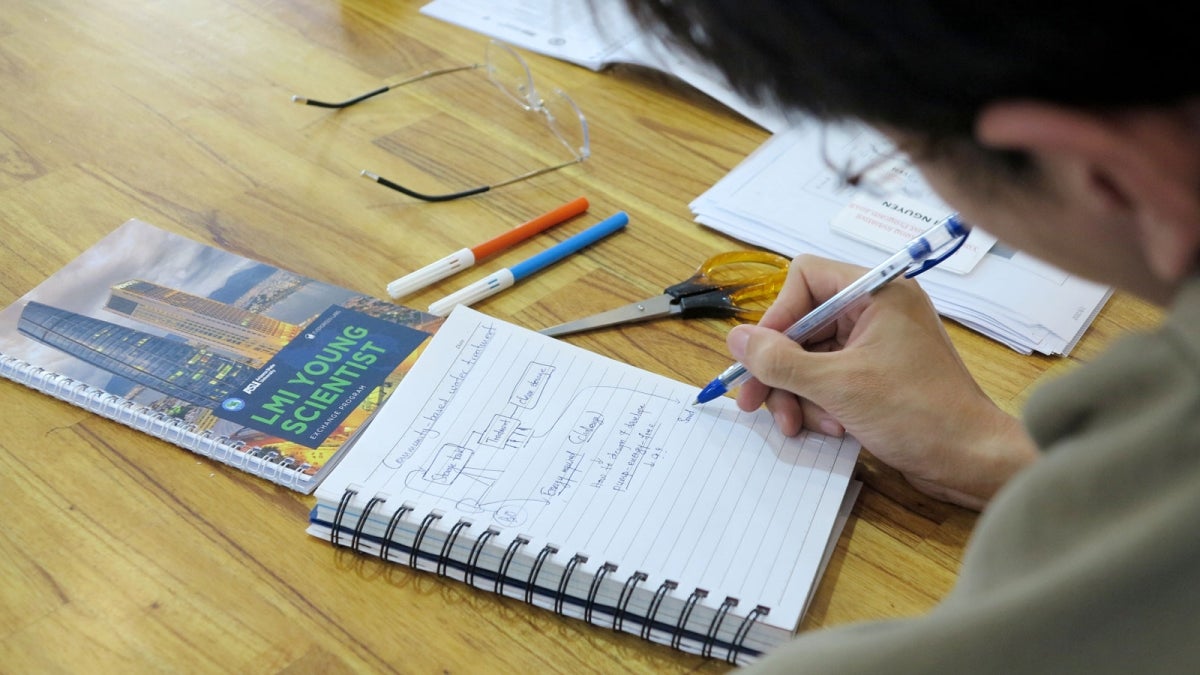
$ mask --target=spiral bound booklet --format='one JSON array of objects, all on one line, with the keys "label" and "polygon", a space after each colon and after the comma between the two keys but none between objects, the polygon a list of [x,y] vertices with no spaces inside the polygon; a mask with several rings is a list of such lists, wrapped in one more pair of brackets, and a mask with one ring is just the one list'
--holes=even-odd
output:
[{"label": "spiral bound booklet", "polygon": [[858,483],[850,479],[860,446],[854,439],[807,434],[785,438],[766,411],[742,413],[728,397],[695,407],[696,385],[677,382],[487,316],[461,306],[449,316],[376,420],[318,488],[308,532],[332,543],[460,581],[559,613],[699,654],[744,664],[791,636],[798,625]]},{"label": "spiral bound booklet", "polygon": [[211,458],[306,493],[311,492],[406,373],[441,318],[340,288],[166,232],[139,220],[130,220],[0,313],[0,375]]}]

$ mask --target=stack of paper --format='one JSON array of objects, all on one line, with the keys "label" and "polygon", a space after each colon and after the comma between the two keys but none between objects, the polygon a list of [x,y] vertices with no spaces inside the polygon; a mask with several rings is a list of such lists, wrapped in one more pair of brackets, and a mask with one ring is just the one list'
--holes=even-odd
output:
[{"label": "stack of paper", "polygon": [[[884,138],[864,129],[830,128],[823,131],[815,123],[777,134],[691,205],[697,221],[741,240],[791,256],[807,252],[872,267],[901,247],[923,218],[929,227],[951,212],[909,168],[903,193],[881,201],[840,186],[833,171],[822,160],[822,142],[839,157],[855,157],[862,167],[890,147]],[[967,244],[946,263],[917,277],[940,313],[1024,353],[1068,354],[1111,294],[1112,289],[1072,276],[1032,257],[999,244],[978,229],[967,239]]]}]

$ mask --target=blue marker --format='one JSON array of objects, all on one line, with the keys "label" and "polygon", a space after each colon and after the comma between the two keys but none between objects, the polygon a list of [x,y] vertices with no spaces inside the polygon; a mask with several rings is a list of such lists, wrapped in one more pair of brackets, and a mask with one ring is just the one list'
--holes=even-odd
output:
[{"label": "blue marker", "polygon": [[457,305],[470,305],[512,286],[517,282],[604,238],[624,228],[629,221],[625,212],[619,212],[588,229],[510,268],[503,268],[431,304],[428,309],[429,313],[439,316],[445,316]]}]

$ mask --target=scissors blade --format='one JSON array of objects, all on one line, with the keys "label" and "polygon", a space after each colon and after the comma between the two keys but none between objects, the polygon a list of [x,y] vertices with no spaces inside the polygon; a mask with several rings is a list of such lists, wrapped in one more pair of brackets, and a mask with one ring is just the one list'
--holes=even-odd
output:
[{"label": "scissors blade", "polygon": [[575,320],[540,330],[541,335],[558,336],[614,325],[643,321],[679,313],[679,307],[672,296],[665,294]]}]

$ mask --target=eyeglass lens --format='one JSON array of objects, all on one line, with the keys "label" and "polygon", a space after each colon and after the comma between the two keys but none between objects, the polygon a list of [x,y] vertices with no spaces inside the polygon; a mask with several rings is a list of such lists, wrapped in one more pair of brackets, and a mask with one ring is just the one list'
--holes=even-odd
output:
[{"label": "eyeglass lens", "polygon": [[535,89],[532,74],[526,62],[511,48],[495,41],[489,41],[486,52],[486,68],[488,77],[498,88],[519,105],[527,109],[537,108],[538,95]]},{"label": "eyeglass lens", "polygon": [[491,40],[488,45],[486,66],[489,79],[505,94],[523,108],[543,115],[553,134],[574,158],[582,160],[588,157],[590,150],[586,119],[576,104],[564,93],[558,90],[543,93],[537,89],[533,76],[526,62],[510,46]]}]

